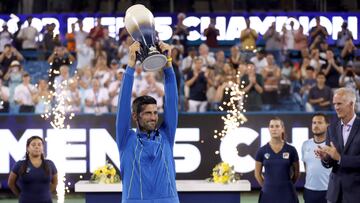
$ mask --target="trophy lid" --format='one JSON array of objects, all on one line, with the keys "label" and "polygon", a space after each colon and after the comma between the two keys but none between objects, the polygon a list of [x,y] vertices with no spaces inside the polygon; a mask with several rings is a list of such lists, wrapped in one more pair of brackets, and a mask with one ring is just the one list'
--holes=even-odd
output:
[{"label": "trophy lid", "polygon": [[138,30],[141,24],[142,25],[148,25],[153,26],[154,24],[154,17],[151,11],[141,4],[135,4],[127,9],[125,15],[124,23],[127,30],[130,34]]}]

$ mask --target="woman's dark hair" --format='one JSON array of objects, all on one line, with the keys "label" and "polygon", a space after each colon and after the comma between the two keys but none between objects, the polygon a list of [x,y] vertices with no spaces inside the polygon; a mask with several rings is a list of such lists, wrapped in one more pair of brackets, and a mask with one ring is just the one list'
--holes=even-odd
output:
[{"label": "woman's dark hair", "polygon": [[141,96],[135,99],[132,104],[132,111],[134,114],[135,112],[137,116],[138,115],[142,112],[143,108],[144,105],[155,104],[157,104],[156,100],[153,97],[145,95],[146,96]]},{"label": "woman's dark hair", "polygon": [[[30,161],[29,153],[26,150],[25,160],[21,167],[20,166],[19,174],[20,176],[25,174],[26,171],[28,167],[28,165]],[[41,154],[41,158],[42,162],[41,167],[45,170],[45,174],[48,176],[50,175],[50,171],[48,163],[46,162],[43,154]],[[26,143],[26,149],[28,148],[32,141],[36,139],[41,140],[41,141],[44,146],[44,141],[41,137],[37,136],[33,136],[29,138]]]},{"label": "woman's dark hair", "polygon": [[272,117],[274,118],[270,119],[270,121],[275,120],[276,121],[280,121],[280,123],[283,128],[284,132],[283,132],[281,137],[285,142],[286,140],[285,126],[283,120],[279,117]]}]

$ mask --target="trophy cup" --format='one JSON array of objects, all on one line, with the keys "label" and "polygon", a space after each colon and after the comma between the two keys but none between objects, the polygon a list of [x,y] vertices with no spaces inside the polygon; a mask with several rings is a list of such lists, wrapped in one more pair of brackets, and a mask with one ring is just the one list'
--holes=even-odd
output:
[{"label": "trophy cup", "polygon": [[137,58],[142,64],[144,70],[152,72],[157,71],[165,66],[167,59],[165,55],[160,53],[158,47],[155,28],[154,23],[154,17],[150,10],[149,10],[144,6],[140,4],[136,4],[127,9],[125,16],[125,26],[128,32],[134,40],[140,42],[141,47],[140,49],[140,53],[137,53]]}]

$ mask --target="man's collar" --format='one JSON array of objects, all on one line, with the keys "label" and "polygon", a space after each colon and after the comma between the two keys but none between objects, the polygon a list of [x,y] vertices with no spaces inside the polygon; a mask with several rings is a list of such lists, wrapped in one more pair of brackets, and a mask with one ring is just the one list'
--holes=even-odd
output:
[{"label": "man's collar", "polygon": [[[356,117],[356,114],[354,114],[353,118],[345,125],[347,126],[351,126],[351,128],[354,122]],[[341,125],[344,125],[343,121],[341,119]]]}]

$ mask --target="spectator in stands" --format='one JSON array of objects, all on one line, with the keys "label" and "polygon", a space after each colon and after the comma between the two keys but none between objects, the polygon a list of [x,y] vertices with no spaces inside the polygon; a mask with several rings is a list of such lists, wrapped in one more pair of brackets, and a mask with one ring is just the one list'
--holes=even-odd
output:
[{"label": "spectator in stands", "polygon": [[22,49],[22,40],[18,38],[18,35],[20,32],[22,24],[22,22],[20,19],[17,23],[17,28],[15,32],[13,34],[13,44],[15,48],[19,50]]},{"label": "spectator in stands", "polygon": [[102,42],[101,40],[97,40],[99,41],[94,41],[94,48],[95,54],[95,58],[99,58],[97,57],[102,56],[106,58],[107,60],[107,54],[105,50],[103,49]]},{"label": "spectator in stands", "polygon": [[266,43],[265,45],[265,49],[267,53],[271,53],[274,57],[276,62],[278,65],[281,64],[281,52],[280,52],[282,48],[281,45],[281,39],[282,39],[279,32],[276,31],[276,26],[274,21],[269,28],[265,33],[263,37]]},{"label": "spectator in stands", "polygon": [[49,88],[48,84],[46,80],[41,79],[41,80],[38,81],[38,90],[36,94],[35,96],[34,94],[35,112],[35,113],[40,114],[46,113],[50,111],[51,109],[52,94],[50,94]]},{"label": "spectator in stands", "polygon": [[244,85],[243,91],[248,95],[244,100],[244,107],[246,111],[259,111],[261,110],[262,102],[261,93],[262,95],[263,91],[264,84],[262,76],[260,74],[256,73],[255,66],[253,63],[248,63],[248,68],[244,76],[241,77],[241,84]]},{"label": "spectator in stands", "polygon": [[125,69],[121,68],[119,68],[118,70],[117,68],[116,80],[114,81],[110,84],[108,89],[111,102],[111,112],[114,113],[116,112],[118,104],[118,96],[122,82],[123,74],[125,73]]},{"label": "spectator in stands", "polygon": [[69,52],[65,47],[61,46],[56,46],[58,47],[55,47],[53,52],[48,59],[48,63],[50,64],[49,76],[50,88],[52,90],[54,90],[53,84],[54,86],[54,78],[60,74],[60,71],[59,70],[62,65],[68,65],[68,66],[74,62],[75,61],[75,57],[70,53]]},{"label": "spectator in stands", "polygon": [[0,55],[0,78],[3,78],[6,73],[8,72],[10,64],[14,61],[21,61],[24,59],[20,52],[14,47],[10,44],[6,44],[3,51]]},{"label": "spectator in stands", "polygon": [[346,43],[349,39],[353,39],[353,37],[352,33],[348,28],[348,24],[345,20],[341,26],[342,30],[338,32],[338,38],[336,42],[336,45],[340,52],[345,47]]},{"label": "spectator in stands", "polygon": [[28,26],[21,29],[17,36],[18,39],[22,41],[22,49],[25,50],[36,50],[37,48],[36,38],[37,38],[39,34],[38,30],[34,27],[32,25],[32,18],[31,16],[27,18],[27,20]]},{"label": "spectator in stands", "polygon": [[155,73],[153,72],[146,72],[145,75],[144,80],[142,80],[140,87],[140,96],[148,95],[149,96],[153,97],[157,102],[158,112],[163,112],[163,105],[164,89],[164,85],[156,80],[155,77]]},{"label": "spectator in stands", "polygon": [[217,36],[219,36],[219,30],[215,27],[216,23],[215,17],[210,19],[210,24],[208,26],[204,31],[203,35],[206,36],[206,44],[211,48],[216,48],[218,47],[218,43]]},{"label": "spectator in stands", "polygon": [[[309,92],[308,104],[306,105],[307,112],[320,111],[331,111],[332,92],[331,88],[325,85],[326,79],[325,73],[319,72],[316,77],[316,86],[312,87]],[[311,106],[307,105],[310,104]]]},{"label": "spectator in stands", "polygon": [[274,63],[274,59],[273,55],[269,54],[268,54],[266,58],[268,63],[268,66],[264,67],[261,72],[262,78],[263,76],[264,86],[262,95],[263,109],[266,110],[273,110],[275,109],[277,104],[278,104],[278,98],[279,84],[281,77],[281,71],[279,67],[275,64]]},{"label": "spectator in stands", "polygon": [[91,43],[93,43],[92,38],[86,36],[85,43],[81,44],[79,44],[76,46],[77,60],[77,69],[87,68],[91,68],[92,67],[93,61],[95,58],[95,53]]},{"label": "spectator in stands", "polygon": [[94,76],[93,77],[99,80],[101,87],[108,87],[108,86],[110,83],[112,78],[111,77],[111,72],[108,66],[107,65],[107,59],[103,56],[99,56],[96,60]]},{"label": "spectator in stands", "polygon": [[34,102],[37,91],[36,87],[30,83],[31,78],[29,74],[25,72],[23,75],[22,80],[22,84],[19,84],[15,89],[14,97],[14,101],[20,106],[19,109],[19,113],[34,113],[35,109],[35,102]]},{"label": "spectator in stands", "polygon": [[209,48],[206,44],[202,43],[199,47],[199,57],[202,59],[203,63],[203,68],[204,72],[208,67],[213,67],[215,64],[215,59],[209,52]]},{"label": "spectator in stands", "polygon": [[237,83],[237,78],[235,73],[234,75],[235,70],[232,68],[230,64],[226,63],[223,67],[223,74],[221,74],[217,75],[218,86],[216,90],[215,98],[215,102],[217,102],[219,107],[220,107],[219,110],[223,111],[232,110],[232,106],[230,106],[226,105],[230,102],[231,94],[231,90],[230,88],[235,84],[233,83]]},{"label": "spectator in stands", "polygon": [[95,42],[100,40],[103,39],[104,35],[104,28],[101,23],[101,18],[97,18],[96,21],[95,26],[90,30],[89,35]]},{"label": "spectator in stands", "polygon": [[180,86],[182,74],[181,75],[180,70],[181,60],[180,53],[181,55],[180,50],[179,50],[175,47],[173,47],[171,51],[172,65],[174,72],[175,72],[176,82],[178,90],[178,95],[180,92]]},{"label": "spectator in stands", "polygon": [[132,37],[128,35],[126,38],[126,40],[122,41],[121,45],[119,47],[117,52],[117,56],[120,60],[120,66],[126,65],[128,61],[129,48],[133,41]]},{"label": "spectator in stands", "polygon": [[268,66],[267,60],[266,58],[266,54],[265,50],[262,49],[255,54],[257,55],[253,57],[249,60],[255,65],[255,69],[256,73],[261,73],[262,69],[266,67],[267,66]]},{"label": "spectator in stands", "polygon": [[248,18],[244,21],[246,22],[246,27],[245,29],[241,31],[240,39],[241,43],[241,47],[243,51],[251,51],[255,49],[256,49],[256,41],[258,37],[258,35],[256,31],[254,29],[250,28],[250,21]]},{"label": "spectator in stands", "polygon": [[230,56],[228,60],[228,63],[230,63],[232,68],[237,69],[238,69],[239,63],[240,65],[242,58],[241,60],[241,56],[238,46],[235,46],[235,45],[230,48]]},{"label": "spectator in stands", "polygon": [[0,77],[0,113],[8,113],[9,111],[9,88],[3,84],[3,81]]},{"label": "spectator in stands", "polygon": [[55,77],[54,82],[54,87],[56,92],[59,93],[59,91],[63,91],[63,90],[67,89],[67,83],[70,78],[69,67],[68,65],[62,65],[59,70],[59,75]]},{"label": "spectator in stands", "polygon": [[294,40],[295,40],[294,49],[300,51],[304,49],[307,49],[308,43],[308,38],[304,33],[303,27],[301,24],[299,28],[295,33]]},{"label": "spectator in stands", "polygon": [[294,26],[294,22],[292,20],[290,23],[290,30],[287,29],[285,24],[283,25],[282,30],[282,44],[283,50],[287,51],[288,50],[292,50],[294,49],[295,41],[295,32],[293,26]]},{"label": "spectator in stands", "polygon": [[346,87],[351,89],[354,90],[356,97],[356,102],[355,107],[356,112],[359,112],[360,110],[360,97],[359,93],[360,87],[360,78],[356,73],[352,63],[350,61],[345,67],[345,69],[339,79],[339,86],[342,87]]},{"label": "spectator in stands", "polygon": [[2,27],[3,29],[0,33],[0,53],[2,53],[4,51],[5,45],[10,44],[12,43],[13,39],[13,35],[8,31],[8,27],[6,23],[4,23]]},{"label": "spectator in stands", "polygon": [[183,13],[179,13],[177,16],[177,23],[174,28],[174,32],[173,35],[175,35],[179,36],[181,44],[184,46],[184,49],[186,55],[187,49],[187,37],[189,33],[188,28],[188,27],[183,24],[183,22],[186,17],[187,16]]},{"label": "spectator in stands", "polygon": [[302,106],[305,106],[307,101],[308,101],[309,93],[311,88],[312,88],[317,85],[316,84],[315,70],[312,66],[308,66],[307,68],[306,66],[306,73],[305,77],[302,78],[302,85],[299,92],[300,94],[301,99],[300,100]]},{"label": "spectator in stands", "polygon": [[225,54],[223,50],[218,50],[215,55],[215,62],[214,67],[215,75],[218,75],[222,73],[224,64],[228,61],[227,60],[225,56]]},{"label": "spectator in stands", "polygon": [[203,58],[198,57],[194,59],[194,65],[193,69],[188,72],[186,76],[186,80],[185,85],[190,88],[189,89],[189,107],[188,112],[205,112],[207,108],[207,99],[206,94],[208,83],[207,75],[206,75],[204,70],[203,69]]},{"label": "spectator in stands", "polygon": [[325,60],[320,58],[320,54],[319,49],[315,48],[311,50],[310,59],[310,63],[309,65],[313,67],[314,67],[316,73],[317,73],[321,71],[321,68],[325,63],[326,65],[326,61]]},{"label": "spectator in stands", "polygon": [[104,27],[104,37],[103,35],[102,42],[103,48],[107,55],[107,59],[108,63],[109,64],[111,60],[117,56],[118,46],[116,40],[110,36],[109,37],[109,32],[108,27]]},{"label": "spectator in stands", "polygon": [[110,81],[111,80],[110,82],[112,82],[116,80],[116,77],[118,69],[122,69],[123,68],[119,66],[118,60],[114,59],[112,59],[110,63],[110,71],[111,77]]},{"label": "spectator in stands", "polygon": [[15,104],[14,99],[15,88],[22,83],[23,73],[24,75],[23,69],[20,63],[16,60],[12,61],[8,70],[4,77],[4,81],[7,81],[8,83],[10,99],[9,98],[10,106],[10,112],[13,113],[17,113],[18,111],[18,106]]},{"label": "spectator in stands", "polygon": [[343,67],[335,60],[333,52],[331,50],[327,50],[326,53],[326,62],[322,67],[322,72],[325,74],[326,78],[326,85],[331,88],[338,88],[339,86],[339,80],[340,76],[343,72]]},{"label": "spectator in stands", "polygon": [[119,45],[120,45],[126,40],[129,35],[129,34],[126,28],[125,27],[121,27],[123,28],[120,28],[118,33],[119,37]]},{"label": "spectator in stands", "polygon": [[76,44],[75,33],[74,34],[75,30],[75,25],[77,24],[73,23],[71,25],[71,29],[69,33],[66,33],[65,37],[66,41],[66,45],[67,49],[71,52],[75,52],[76,48]]},{"label": "spectator in stands", "polygon": [[353,40],[350,38],[346,40],[344,47],[341,51],[340,55],[342,59],[342,63],[345,64],[346,64],[350,61],[354,60],[355,56],[355,52],[357,48],[355,46],[353,43]]},{"label": "spectator in stands", "polygon": [[316,19],[316,25],[310,29],[309,33],[310,33],[311,40],[310,41],[310,47],[318,48],[318,43],[327,39],[328,35],[328,33],[325,27],[321,25],[320,24],[320,17],[318,16],[314,18]]},{"label": "spectator in stands", "polygon": [[93,78],[92,72],[90,68],[83,68],[85,69],[80,69],[78,72],[78,78],[79,85],[81,92],[83,92],[89,88],[91,87],[91,82]]},{"label": "spectator in stands", "polygon": [[136,98],[140,96],[140,90],[141,84],[144,79],[144,72],[143,72],[141,64],[137,63],[135,67],[134,81],[132,91],[132,101]]},{"label": "spectator in stands", "polygon": [[108,113],[109,93],[107,89],[101,87],[100,84],[99,80],[95,78],[95,79],[92,80],[92,88],[86,90],[85,95],[85,104],[84,113],[93,113],[97,114]]},{"label": "spectator in stands", "polygon": [[81,112],[81,96],[80,91],[78,85],[77,79],[75,78],[70,78],[68,81],[68,88],[65,93],[66,97],[65,103],[66,107],[66,112],[79,113]]},{"label": "spectator in stands", "polygon": [[76,48],[78,48],[78,46],[84,44],[85,42],[86,37],[88,37],[88,33],[83,30],[83,24],[82,20],[79,19],[77,22],[79,29],[78,31],[74,31],[75,38]]},{"label": "spectator in stands", "polygon": [[181,44],[180,37],[178,35],[174,35],[172,38],[172,45],[173,47],[178,49],[180,53],[180,55],[179,55],[181,59],[183,58],[185,50],[184,52],[184,46],[185,45]]},{"label": "spectator in stands", "polygon": [[194,64],[193,62],[197,55],[197,51],[195,47],[190,47],[188,51],[188,56],[183,59],[182,62],[181,69],[181,71],[185,76],[190,70],[191,72],[192,66]]},{"label": "spectator in stands", "polygon": [[54,35],[55,23],[50,23],[52,24],[47,24],[45,27],[45,32],[42,43],[43,44],[44,52],[50,52],[46,54],[46,58],[48,58],[53,50],[54,50],[55,46]]}]

